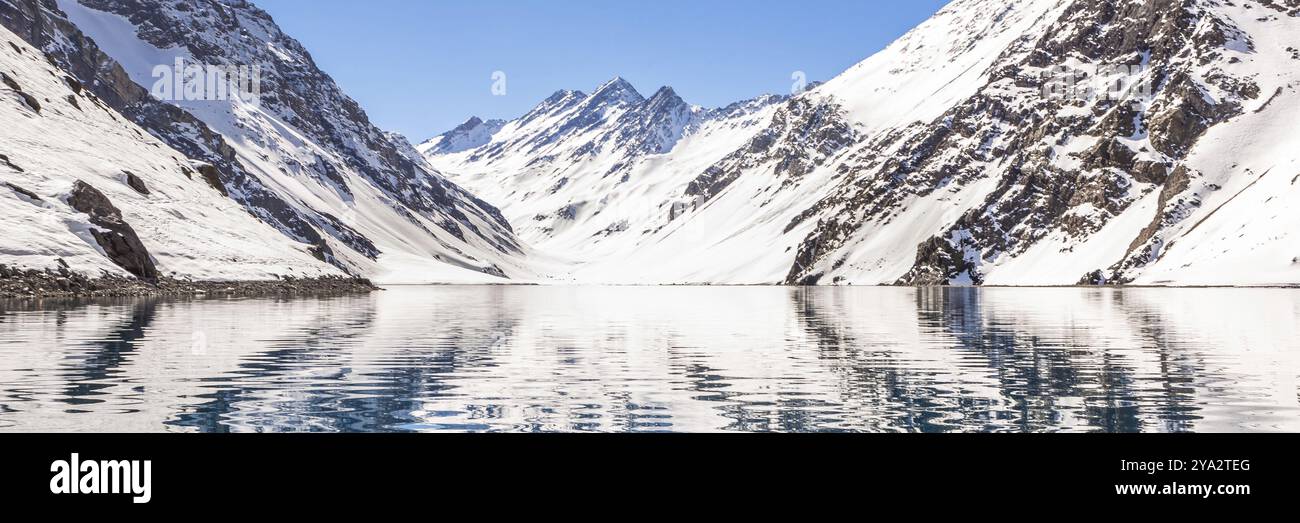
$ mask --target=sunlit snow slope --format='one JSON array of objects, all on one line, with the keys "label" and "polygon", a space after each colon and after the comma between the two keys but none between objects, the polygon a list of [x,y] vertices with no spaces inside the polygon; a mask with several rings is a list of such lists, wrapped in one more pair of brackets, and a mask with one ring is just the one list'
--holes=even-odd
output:
[{"label": "sunlit snow slope", "polygon": [[153,68],[181,58],[191,64],[260,66],[262,94],[259,105],[234,97],[227,100],[167,100],[192,114],[225,139],[237,157],[238,163],[321,234],[337,266],[383,283],[500,282],[532,276],[524,263],[526,252],[498,211],[442,177],[401,137],[373,127],[362,109],[321,72],[298,42],[283,34],[266,13],[243,1],[195,0],[181,3],[157,0],[56,0],[59,9],[123,68],[133,81],[148,88],[154,84]]},{"label": "sunlit snow slope", "polygon": [[[88,214],[73,209],[66,199],[75,182],[82,181],[105,195],[139,236],[162,274],[204,279],[270,279],[280,276],[313,276],[343,274],[340,270],[312,257],[304,244],[288,241],[280,232],[254,218],[246,210],[203,180],[191,169],[188,158],[164,144],[108,107],[47,60],[43,53],[0,26],[0,72],[6,81],[0,88],[0,172],[0,265],[41,269],[57,267],[60,259],[82,274],[128,274],[110,260],[90,232],[97,229]],[[146,195],[126,183],[133,174]]]}]

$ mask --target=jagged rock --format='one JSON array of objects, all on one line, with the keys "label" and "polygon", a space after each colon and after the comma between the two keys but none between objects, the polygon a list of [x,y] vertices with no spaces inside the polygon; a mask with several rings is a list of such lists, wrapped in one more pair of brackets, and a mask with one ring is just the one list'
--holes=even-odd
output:
[{"label": "jagged rock", "polygon": [[[1176,197],[1186,189],[1186,171],[1175,170],[1209,129],[1242,113],[1243,100],[1255,100],[1261,91],[1253,76],[1233,76],[1226,53],[1252,52],[1255,43],[1209,3],[1179,0],[1071,0],[1041,34],[1011,46],[990,70],[988,84],[932,121],[886,132],[849,152],[837,170],[845,174],[841,187],[797,216],[785,231],[813,218],[819,222],[800,245],[788,281],[837,267],[862,235],[856,233],[862,225],[887,223],[909,200],[947,190],[953,193],[977,181],[996,184],[981,202],[965,209],[962,220],[935,235],[939,239],[962,238],[962,249],[973,262],[1015,258],[1047,238],[1064,239],[1063,253],[1131,208],[1150,188],[1136,184],[1155,185],[1161,192],[1161,213],[1132,249],[1159,248],[1158,230],[1183,218],[1196,199]],[[1048,74],[1060,67],[1075,69],[1071,62],[1098,66],[1143,64],[1137,87],[1150,88],[1146,95],[1132,89],[1112,97],[1054,98],[1044,95]],[[915,266],[900,282],[933,283],[961,274],[963,261],[931,239],[921,245]],[[1068,147],[1083,140],[1096,140],[1080,151]],[[1107,282],[1123,281],[1123,277],[1106,277]]]},{"label": "jagged rock", "polygon": [[973,268],[960,251],[947,239],[939,237],[934,237],[920,244],[917,253],[917,260],[912,270],[896,282],[896,285],[927,286],[946,285],[964,273],[969,273],[975,278]]},{"label": "jagged rock", "polygon": [[22,92],[21,86],[11,77],[6,73],[0,71],[0,83],[1,83],[10,89],[16,92]]},{"label": "jagged rock", "polygon": [[1128,246],[1124,259],[1111,268],[1112,274],[1111,280],[1122,280],[1124,271],[1150,263],[1157,252],[1158,246],[1152,244],[1162,228],[1180,220],[1186,211],[1186,204],[1174,200],[1177,196],[1187,190],[1191,184],[1191,171],[1185,166],[1179,166],[1166,178],[1158,200],[1158,213]]},{"label": "jagged rock", "polygon": [[1133,165],[1137,156],[1136,152],[1116,138],[1101,140],[1088,154],[1087,168],[1093,169],[1110,167],[1114,168],[1127,169]]},{"label": "jagged rock", "polygon": [[26,172],[22,168],[12,163],[8,156],[0,153],[0,163],[1,163],[17,172]]},{"label": "jagged rock", "polygon": [[143,195],[148,195],[151,193],[143,180],[133,173],[129,171],[124,171],[126,185],[127,185],[137,192]]},{"label": "jagged rock", "polygon": [[818,102],[803,98],[792,98],[776,111],[769,126],[739,149],[713,165],[686,186],[685,194],[706,201],[716,196],[744,173],[773,161],[775,173],[796,178],[804,176],[853,143],[857,137],[851,125],[845,120],[842,108],[832,102],[824,101]]},{"label": "jagged rock", "polygon": [[1080,280],[1077,285],[1084,286],[1097,286],[1106,285],[1108,281],[1103,271],[1101,270],[1097,270],[1083,276]]},{"label": "jagged rock", "polygon": [[209,164],[200,164],[197,168],[198,172],[202,177],[211,187],[219,192],[224,196],[230,195],[221,179],[221,175],[220,171],[216,166]]},{"label": "jagged rock", "polygon": [[1183,157],[1200,137],[1213,125],[1241,113],[1240,103],[1230,102],[1214,104],[1200,85],[1187,72],[1179,72],[1170,79],[1165,97],[1151,109],[1150,127],[1151,143],[1159,152],[1174,158]]},{"label": "jagged rock", "polygon": [[9,182],[5,182],[4,184],[13,191],[26,197],[37,202],[43,201],[40,197],[31,191],[21,187]]},{"label": "jagged rock", "polygon": [[81,95],[83,90],[83,86],[81,82],[75,78],[68,76],[64,76],[64,81],[70,89],[72,89],[75,95]]},{"label": "jagged rock", "polygon": [[82,181],[77,180],[67,198],[67,203],[76,211],[90,215],[90,223],[104,230],[92,229],[91,233],[110,260],[132,274],[146,281],[156,281],[158,274],[154,262],[133,228],[123,220],[121,213],[103,193]]},{"label": "jagged rock", "polygon": [[38,114],[41,113],[42,106],[35,97],[25,92],[17,82],[6,73],[0,72],[0,82],[14,91],[24,102],[29,107]]}]

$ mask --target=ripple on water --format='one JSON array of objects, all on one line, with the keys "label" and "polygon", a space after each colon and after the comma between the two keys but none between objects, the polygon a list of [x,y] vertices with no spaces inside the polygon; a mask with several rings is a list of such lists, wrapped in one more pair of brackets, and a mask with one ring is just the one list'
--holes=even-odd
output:
[{"label": "ripple on water", "polygon": [[0,431],[782,431],[1070,432],[1300,431],[1300,326],[1300,291],[1277,289],[977,289],[720,287],[609,288],[585,287],[397,287],[374,295],[303,299],[123,300],[0,303]]}]

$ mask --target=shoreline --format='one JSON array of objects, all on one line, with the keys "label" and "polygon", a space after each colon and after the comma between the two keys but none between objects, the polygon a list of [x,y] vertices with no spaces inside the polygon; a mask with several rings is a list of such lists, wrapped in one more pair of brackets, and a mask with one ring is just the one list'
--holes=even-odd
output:
[{"label": "shoreline", "polygon": [[220,281],[195,281],[161,276],[155,283],[132,277],[108,275],[89,277],[64,268],[39,270],[33,269],[21,269],[0,265],[0,299],[99,298],[144,297],[260,297],[268,296],[360,294],[383,290],[367,279],[338,276],[306,278],[287,277],[276,280]]},{"label": "shoreline", "polygon": [[[90,277],[61,267],[54,269],[21,269],[0,264],[0,300],[41,299],[129,298],[134,297],[192,298],[215,297],[224,298],[361,294],[385,290],[367,279],[343,276],[328,276],[308,278],[285,277],[277,280],[199,281],[161,276],[155,283],[128,276],[105,275],[98,277]],[[1296,285],[1270,285],[1000,285],[964,286],[939,285],[918,287],[947,288],[1052,289],[1299,289]],[[482,284],[433,283],[427,284],[388,284],[384,287],[431,286],[616,287],[801,287],[789,285],[757,284],[576,284],[570,283],[551,285],[534,282],[505,282]],[[819,288],[898,287],[889,285],[824,285]]]}]

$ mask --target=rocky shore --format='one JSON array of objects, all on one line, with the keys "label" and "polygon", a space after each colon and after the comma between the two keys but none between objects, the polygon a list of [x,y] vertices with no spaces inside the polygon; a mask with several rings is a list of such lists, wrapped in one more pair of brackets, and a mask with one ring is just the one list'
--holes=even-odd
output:
[{"label": "rocky shore", "polygon": [[163,277],[151,282],[132,277],[115,276],[106,274],[98,277],[90,277],[70,271],[65,267],[41,270],[16,268],[0,265],[0,298],[73,298],[96,297],[143,297],[147,296],[176,297],[205,296],[239,297],[295,295],[317,295],[367,293],[380,289],[367,279],[336,276],[309,278],[286,277],[267,281],[194,281]]}]

